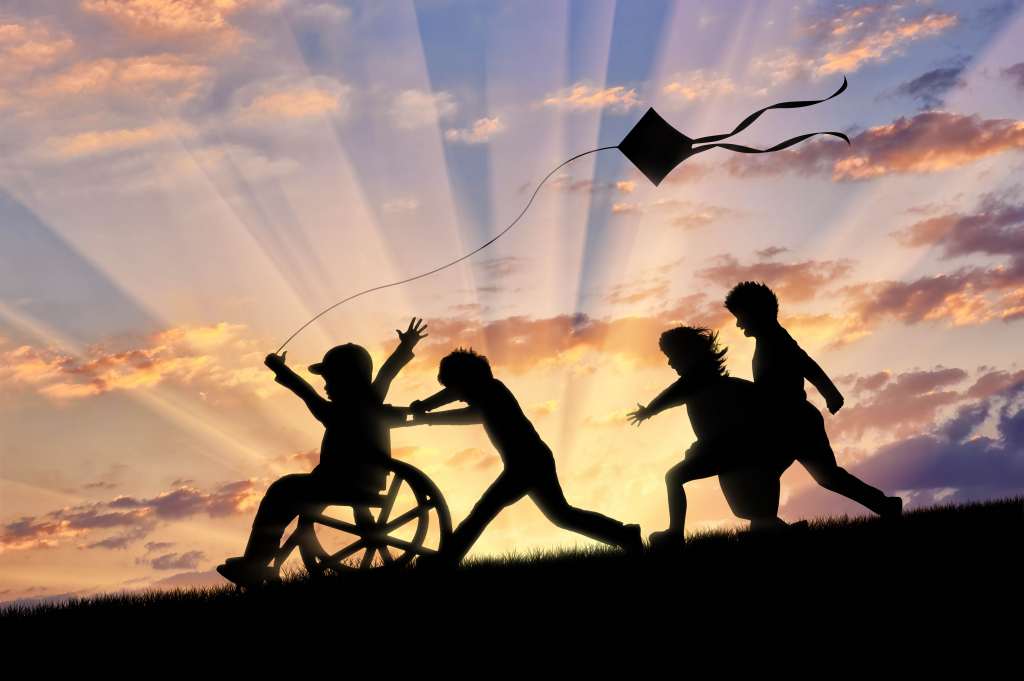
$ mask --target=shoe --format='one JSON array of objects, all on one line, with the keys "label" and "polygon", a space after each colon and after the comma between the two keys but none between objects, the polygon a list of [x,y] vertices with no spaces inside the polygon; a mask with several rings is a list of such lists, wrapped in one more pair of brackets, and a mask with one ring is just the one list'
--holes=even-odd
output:
[{"label": "shoe", "polygon": [[639,524],[628,524],[624,526],[625,539],[620,546],[628,555],[639,555],[643,553],[644,549],[641,528]]},{"label": "shoe", "polygon": [[893,496],[889,497],[886,497],[882,511],[879,515],[883,518],[889,519],[901,517],[902,513],[903,499],[898,496]]},{"label": "shoe", "polygon": [[649,535],[649,543],[652,550],[657,551],[678,551],[683,549],[685,545],[685,541],[683,533],[673,530],[655,531]]},{"label": "shoe", "polygon": [[254,563],[244,557],[235,557],[227,559],[215,569],[225,578],[240,587],[247,588],[257,587],[268,581],[278,581],[277,573],[272,568]]}]

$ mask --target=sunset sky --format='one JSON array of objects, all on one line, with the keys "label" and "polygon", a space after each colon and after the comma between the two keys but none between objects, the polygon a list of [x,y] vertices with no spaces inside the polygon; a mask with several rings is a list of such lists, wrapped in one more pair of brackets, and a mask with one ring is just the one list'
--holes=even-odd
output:
[{"label": "sunset sky", "polygon": [[[435,392],[438,359],[459,345],[484,353],[552,448],[569,502],[656,530],[667,524],[663,475],[694,439],[683,408],[631,428],[625,415],[676,379],[656,344],[661,331],[682,323],[720,328],[732,375],[750,379],[753,339],[744,338],[721,303],[728,288],[742,280],[766,281],[780,295],[782,322],[843,390],[847,406],[825,420],[841,465],[913,506],[1006,496],[1024,489],[1024,188],[1024,13],[1021,2],[924,0],[877,4],[814,2],[324,2],[293,0],[6,0],[0,11],[0,600],[220,581],[212,567],[241,551],[258,501],[274,478],[315,466],[323,428],[263,365],[263,358],[316,312],[359,290],[431,269],[484,243],[513,220],[547,171],[576,153],[617,143],[650,106],[691,137],[727,132],[750,112],[778,101],[827,97],[848,77],[846,93],[812,108],[769,112],[734,141],[761,147],[816,129],[846,131],[853,145],[823,136],[776,154],[749,156],[714,149],[682,164],[656,189],[615,149],[586,156],[551,178],[516,229],[478,256],[431,278],[366,296],[331,312],[289,344],[288,362],[319,388],[323,383],[305,369],[338,342],[363,343],[380,365],[413,315],[427,320],[430,332],[387,399],[399,405]],[[457,522],[501,470],[500,460],[480,427],[405,428],[392,434],[394,455],[424,470],[440,486]],[[588,543],[551,525],[525,500],[489,526],[471,556]],[[785,474],[781,513],[786,520],[866,511],[817,488],[798,465]],[[691,529],[737,526],[714,479],[688,489]]]}]

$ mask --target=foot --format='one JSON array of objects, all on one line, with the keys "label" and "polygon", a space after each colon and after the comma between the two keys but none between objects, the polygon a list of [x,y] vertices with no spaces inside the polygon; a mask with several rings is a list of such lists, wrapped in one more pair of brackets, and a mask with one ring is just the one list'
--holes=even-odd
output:
[{"label": "foot", "polygon": [[421,555],[416,559],[415,566],[417,569],[427,571],[434,571],[454,569],[456,566],[449,558],[439,553]]},{"label": "foot", "polygon": [[883,518],[901,518],[903,502],[901,497],[897,496],[886,497],[882,511],[879,515]]},{"label": "foot", "polygon": [[809,529],[809,522],[806,520],[802,520],[795,522],[788,525],[788,530],[799,531],[805,531]]},{"label": "foot", "polygon": [[620,546],[628,555],[638,555],[643,553],[644,547],[642,536],[641,528],[639,524],[626,524],[624,528],[625,539]]},{"label": "foot", "polygon": [[683,532],[669,529],[654,532],[649,535],[649,543],[652,550],[657,551],[662,551],[671,550],[676,551],[680,550],[685,546],[685,542]]},{"label": "foot", "polygon": [[261,565],[243,557],[229,558],[215,569],[225,578],[240,587],[249,588],[260,586],[265,582],[276,581],[277,577],[276,571],[269,567]]}]

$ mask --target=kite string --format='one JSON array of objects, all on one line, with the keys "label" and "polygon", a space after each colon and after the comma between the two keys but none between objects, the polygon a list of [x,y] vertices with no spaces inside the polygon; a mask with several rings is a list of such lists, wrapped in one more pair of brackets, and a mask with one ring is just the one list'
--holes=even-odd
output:
[{"label": "kite string", "polygon": [[603,150],[614,149],[618,146],[607,146],[583,152],[572,157],[560,164],[546,175],[537,186],[525,206],[516,218],[500,232],[485,243],[472,251],[458,258],[431,270],[405,279],[377,286],[361,291],[335,303],[320,312],[300,327],[276,350],[274,354],[279,354],[287,344],[306,328],[326,313],[347,302],[369,293],[387,288],[405,284],[432,275],[455,265],[473,256],[492,244],[514,227],[527,211],[541,188],[552,175],[562,168],[578,158]]}]

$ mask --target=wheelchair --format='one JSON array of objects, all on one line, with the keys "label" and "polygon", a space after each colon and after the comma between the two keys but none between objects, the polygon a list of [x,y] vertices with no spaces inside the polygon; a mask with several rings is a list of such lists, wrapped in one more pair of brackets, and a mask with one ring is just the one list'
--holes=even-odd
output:
[{"label": "wheelchair", "polygon": [[416,557],[438,553],[452,534],[451,516],[442,494],[430,478],[413,466],[397,460],[390,460],[382,466],[387,474],[383,492],[345,495],[328,504],[311,506],[299,515],[295,529],[282,545],[275,557],[272,566],[277,573],[294,550],[298,549],[303,564],[310,575],[315,577],[355,570],[394,569],[408,566]]}]

